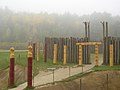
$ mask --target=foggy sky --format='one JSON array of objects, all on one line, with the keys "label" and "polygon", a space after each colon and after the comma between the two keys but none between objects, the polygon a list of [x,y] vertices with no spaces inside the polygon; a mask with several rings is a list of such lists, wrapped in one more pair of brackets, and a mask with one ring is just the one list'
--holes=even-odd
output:
[{"label": "foggy sky", "polygon": [[6,6],[10,9],[15,11],[16,12],[22,11],[23,12],[31,12],[38,13],[42,12],[55,13],[62,14],[66,12],[70,12],[72,14],[76,14],[81,15],[86,14],[90,14],[96,11],[97,12],[107,12],[112,14],[113,15],[120,15],[120,0],[0,0],[0,8],[4,8]]}]

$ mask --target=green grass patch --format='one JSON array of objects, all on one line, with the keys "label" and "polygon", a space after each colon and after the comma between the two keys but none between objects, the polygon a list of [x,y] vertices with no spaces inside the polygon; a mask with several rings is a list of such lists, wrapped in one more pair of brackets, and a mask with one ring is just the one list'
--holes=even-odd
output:
[{"label": "green grass patch", "polygon": [[111,67],[108,65],[103,65],[99,66],[96,66],[92,68],[92,70],[97,71],[102,71],[115,70],[120,70],[120,65],[115,65]]},{"label": "green grass patch", "polygon": [[[10,65],[10,52],[5,51],[7,52],[2,51],[4,52],[1,51],[0,54],[0,69],[4,70],[5,69],[9,67]],[[23,66],[27,66],[27,52],[26,51],[24,52],[15,52],[15,64],[17,64]]]},{"label": "green grass patch", "polygon": [[0,69],[7,69],[5,68],[9,67],[9,60],[10,62],[9,57],[9,53],[4,52],[0,52]]}]

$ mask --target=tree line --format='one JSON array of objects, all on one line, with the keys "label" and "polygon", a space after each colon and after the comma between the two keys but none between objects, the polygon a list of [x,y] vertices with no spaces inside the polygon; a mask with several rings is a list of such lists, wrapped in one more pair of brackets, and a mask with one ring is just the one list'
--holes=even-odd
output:
[{"label": "tree line", "polygon": [[84,21],[89,21],[90,23],[90,28],[91,40],[101,40],[102,38],[102,23],[101,25],[100,21],[107,21],[109,24],[109,34],[110,36],[119,37],[120,31],[120,16],[113,16],[109,13],[103,12],[105,13],[101,13],[95,12],[90,15],[84,15],[80,16],[75,14],[66,13],[59,15],[61,14],[52,13],[54,14],[49,14],[46,12],[35,13],[21,12],[15,12],[7,8],[3,9],[4,8],[0,8],[0,43],[7,42],[12,43],[16,42],[17,43],[25,43],[31,41],[35,42],[38,41],[44,42],[44,38],[47,37],[80,37],[78,38],[84,37],[85,33],[84,26]]}]

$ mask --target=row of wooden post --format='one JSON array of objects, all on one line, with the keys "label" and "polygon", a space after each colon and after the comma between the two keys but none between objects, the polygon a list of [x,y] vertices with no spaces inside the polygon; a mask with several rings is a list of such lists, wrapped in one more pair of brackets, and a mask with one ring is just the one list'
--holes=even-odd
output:
[{"label": "row of wooden post", "polygon": [[100,42],[85,42],[83,43],[78,43],[75,45],[79,45],[79,65],[80,65],[84,64],[82,62],[82,52],[83,54],[82,49],[83,46],[94,45],[95,47],[95,66],[98,66],[98,51],[99,45],[103,44]]},{"label": "row of wooden post", "polygon": [[[103,53],[104,57],[103,58],[103,64],[107,65],[107,64],[111,63],[109,62],[111,57],[110,56],[110,51],[111,53],[110,46],[111,44],[113,48],[112,50],[113,52],[113,64],[120,64],[120,38],[116,37],[107,37],[109,38],[105,37],[104,40],[103,45],[104,43],[103,48],[104,46]],[[106,46],[106,41],[108,43]],[[106,38],[107,38],[107,39],[106,40]],[[106,59],[106,57],[107,57],[107,58]]]},{"label": "row of wooden post", "polygon": [[[57,60],[57,44],[54,44],[54,53],[53,64],[56,64]],[[67,59],[67,47],[68,46],[64,45],[64,58],[63,63],[65,66]]]},{"label": "row of wooden post", "polygon": [[[99,56],[98,51],[99,53],[98,48],[99,48],[98,44],[95,44],[95,66],[98,66],[98,58]],[[112,43],[109,47],[110,51],[109,53],[110,59],[110,66],[113,66],[113,47]],[[57,60],[57,44],[54,44],[54,53],[53,64],[56,64]],[[82,59],[82,45],[79,45],[79,65],[82,65],[83,64]],[[64,57],[63,64],[65,65],[66,64],[67,56],[67,47],[68,46],[64,45]]]},{"label": "row of wooden post", "polygon": [[[27,80],[28,84],[28,87],[32,87],[32,55],[33,57],[32,50],[32,46],[29,46],[28,49],[28,82]],[[13,86],[14,84],[14,48],[11,48],[10,51],[10,75],[9,73],[10,77],[10,86]],[[113,66],[113,45],[110,45],[110,66]],[[82,65],[82,45],[79,45],[79,65]],[[56,59],[57,53],[57,44],[54,44],[54,58],[53,63],[56,64],[57,58]],[[95,52],[96,56],[95,63],[96,61],[96,66],[98,66],[98,45],[95,45]],[[67,54],[66,49],[67,51],[67,47],[65,44],[64,49],[64,60],[63,64],[66,64],[66,58]]]},{"label": "row of wooden post", "polygon": [[[54,53],[53,64],[56,64],[57,60],[57,44],[54,44]],[[79,65],[82,65],[82,45],[79,45]],[[95,45],[95,54],[96,54],[95,58],[96,66],[98,66],[98,45]],[[67,55],[67,47],[68,46],[64,45],[64,57],[63,64],[66,64],[67,57],[66,59]]]},{"label": "row of wooden post", "polygon": [[[57,56],[56,57],[58,61],[63,61],[64,57],[64,52],[63,54],[64,50],[64,48],[65,44],[67,48],[66,52],[67,54],[66,59],[67,57],[66,62],[69,63],[78,63],[79,53],[79,46],[76,45],[76,43],[81,42],[85,42],[85,38],[72,38],[74,37],[66,38],[52,38],[46,37],[45,40],[44,56],[44,60],[46,63],[49,58],[49,60],[53,60],[54,56],[54,44],[57,44],[57,50],[58,48],[57,52]],[[90,61],[90,52],[86,54],[86,50],[88,49],[84,49],[87,47],[85,46],[84,45],[82,49],[83,53],[83,62],[84,64],[88,64],[92,63]],[[88,51],[90,51],[89,49]]]},{"label": "row of wooden post", "polygon": [[[27,87],[32,87],[32,56],[33,58],[32,50],[32,46],[29,46],[28,49],[28,67],[27,80]],[[14,64],[15,62],[14,57],[15,59],[14,54],[14,49],[13,46],[10,50],[10,66],[9,79],[10,77],[9,81],[9,85],[10,87],[14,86]]]}]

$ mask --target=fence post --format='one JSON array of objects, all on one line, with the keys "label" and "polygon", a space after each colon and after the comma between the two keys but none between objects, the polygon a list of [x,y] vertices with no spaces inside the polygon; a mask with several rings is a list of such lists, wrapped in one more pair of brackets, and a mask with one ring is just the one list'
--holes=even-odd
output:
[{"label": "fence post", "polygon": [[114,44],[110,45],[110,66],[113,66],[113,45]]},{"label": "fence post", "polygon": [[79,45],[79,65],[82,65],[82,45]]},{"label": "fence post", "polygon": [[39,61],[40,57],[40,43],[38,41],[37,46],[37,61]]},{"label": "fence post", "polygon": [[82,81],[80,77],[80,90],[82,90]]},{"label": "fence post", "polygon": [[109,78],[107,73],[107,90],[108,90],[108,78]]},{"label": "fence post", "polygon": [[95,66],[98,66],[98,45],[95,45]]},{"label": "fence post", "polygon": [[65,66],[67,58],[66,59],[67,56],[67,52],[66,54],[67,50],[67,46],[65,44],[64,47],[64,62],[63,63]]},{"label": "fence post", "polygon": [[28,46],[28,75],[27,79],[28,77],[27,81],[28,79],[27,83],[27,87],[32,87],[32,46]]},{"label": "fence post", "polygon": [[36,43],[33,43],[33,53],[32,51],[33,55],[33,59],[35,59],[35,54],[36,50],[35,52]]},{"label": "fence post", "polygon": [[53,64],[56,64],[57,58],[57,44],[54,44],[54,53]]},{"label": "fence post", "polygon": [[44,52],[44,62],[47,62],[47,43],[45,41]]},{"label": "fence post", "polygon": [[12,48],[14,47],[10,48],[10,73],[9,71],[10,79],[9,78],[10,82],[9,80],[10,86],[14,86],[14,48]]}]

